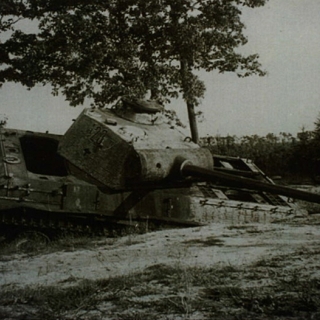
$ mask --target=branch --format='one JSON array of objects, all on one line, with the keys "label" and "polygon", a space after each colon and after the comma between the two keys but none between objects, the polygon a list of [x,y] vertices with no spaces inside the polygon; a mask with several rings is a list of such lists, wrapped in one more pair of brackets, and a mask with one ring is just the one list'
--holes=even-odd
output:
[{"label": "branch", "polygon": [[3,21],[4,16],[1,16],[0,19],[0,31],[3,31],[4,32],[12,28],[12,26],[18,22],[24,18],[22,17],[18,18],[15,20],[14,20],[11,18],[6,21]]}]

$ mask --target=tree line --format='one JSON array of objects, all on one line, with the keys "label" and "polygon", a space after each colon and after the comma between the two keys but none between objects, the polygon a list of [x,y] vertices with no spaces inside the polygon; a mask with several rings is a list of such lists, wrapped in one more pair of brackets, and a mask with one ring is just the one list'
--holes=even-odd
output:
[{"label": "tree line", "polygon": [[320,182],[320,117],[315,123],[315,129],[312,131],[303,130],[295,136],[289,133],[281,132],[277,135],[270,133],[264,136],[255,135],[238,137],[236,136],[208,136],[201,139],[201,145],[210,149],[213,154],[217,154],[250,159],[263,171],[269,176],[280,176],[289,182],[308,180],[316,182]]}]

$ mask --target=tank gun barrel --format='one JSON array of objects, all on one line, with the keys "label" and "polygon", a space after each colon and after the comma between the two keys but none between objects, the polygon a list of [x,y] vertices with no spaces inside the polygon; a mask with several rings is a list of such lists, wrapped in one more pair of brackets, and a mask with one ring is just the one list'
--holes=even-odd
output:
[{"label": "tank gun barrel", "polygon": [[241,176],[237,176],[219,171],[212,170],[206,169],[193,165],[190,161],[186,160],[182,161],[182,163],[180,159],[180,173],[185,177],[194,177],[199,179],[203,181],[214,182],[220,181],[220,183],[238,188],[242,188],[259,191],[282,195],[287,197],[320,204],[320,194],[316,194],[287,187],[281,186],[252,179]]}]

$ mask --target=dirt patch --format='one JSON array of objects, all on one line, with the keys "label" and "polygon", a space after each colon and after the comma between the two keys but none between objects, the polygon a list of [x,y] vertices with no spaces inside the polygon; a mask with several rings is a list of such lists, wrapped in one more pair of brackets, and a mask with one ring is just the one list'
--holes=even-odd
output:
[{"label": "dirt patch", "polygon": [[218,224],[202,227],[159,231],[140,235],[132,234],[120,238],[108,239],[83,239],[77,242],[73,239],[65,239],[60,243],[52,244],[46,249],[30,253],[3,253],[0,257],[0,319],[224,319],[320,319],[320,231],[318,226],[320,218],[313,216],[286,223],[229,225]]}]

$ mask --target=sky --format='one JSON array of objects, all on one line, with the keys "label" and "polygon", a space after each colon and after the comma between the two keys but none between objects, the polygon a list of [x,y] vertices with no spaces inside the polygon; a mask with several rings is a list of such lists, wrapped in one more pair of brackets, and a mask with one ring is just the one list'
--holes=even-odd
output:
[{"label": "sky", "polygon": [[[209,73],[201,72],[201,78],[205,83],[207,90],[198,110],[203,112],[199,125],[200,136],[231,135],[243,136],[256,134],[261,136],[271,133],[277,134],[285,132],[295,135],[303,129],[308,130],[313,130],[315,121],[320,115],[320,21],[319,17],[320,9],[320,0],[269,0],[264,7],[244,10],[242,19],[246,26],[245,34],[248,38],[248,44],[240,50],[247,54],[259,53],[262,68],[267,71],[267,76],[263,77],[253,76],[242,79],[231,73],[221,74],[215,72]],[[17,84],[4,84],[0,91],[0,119],[4,114],[8,119],[7,127],[19,129],[63,134],[69,127],[85,106],[71,107],[64,100],[63,96],[52,97],[50,87],[37,86],[29,91]],[[187,117],[186,107],[183,101],[175,100],[167,108],[175,110],[186,125]]]}]

